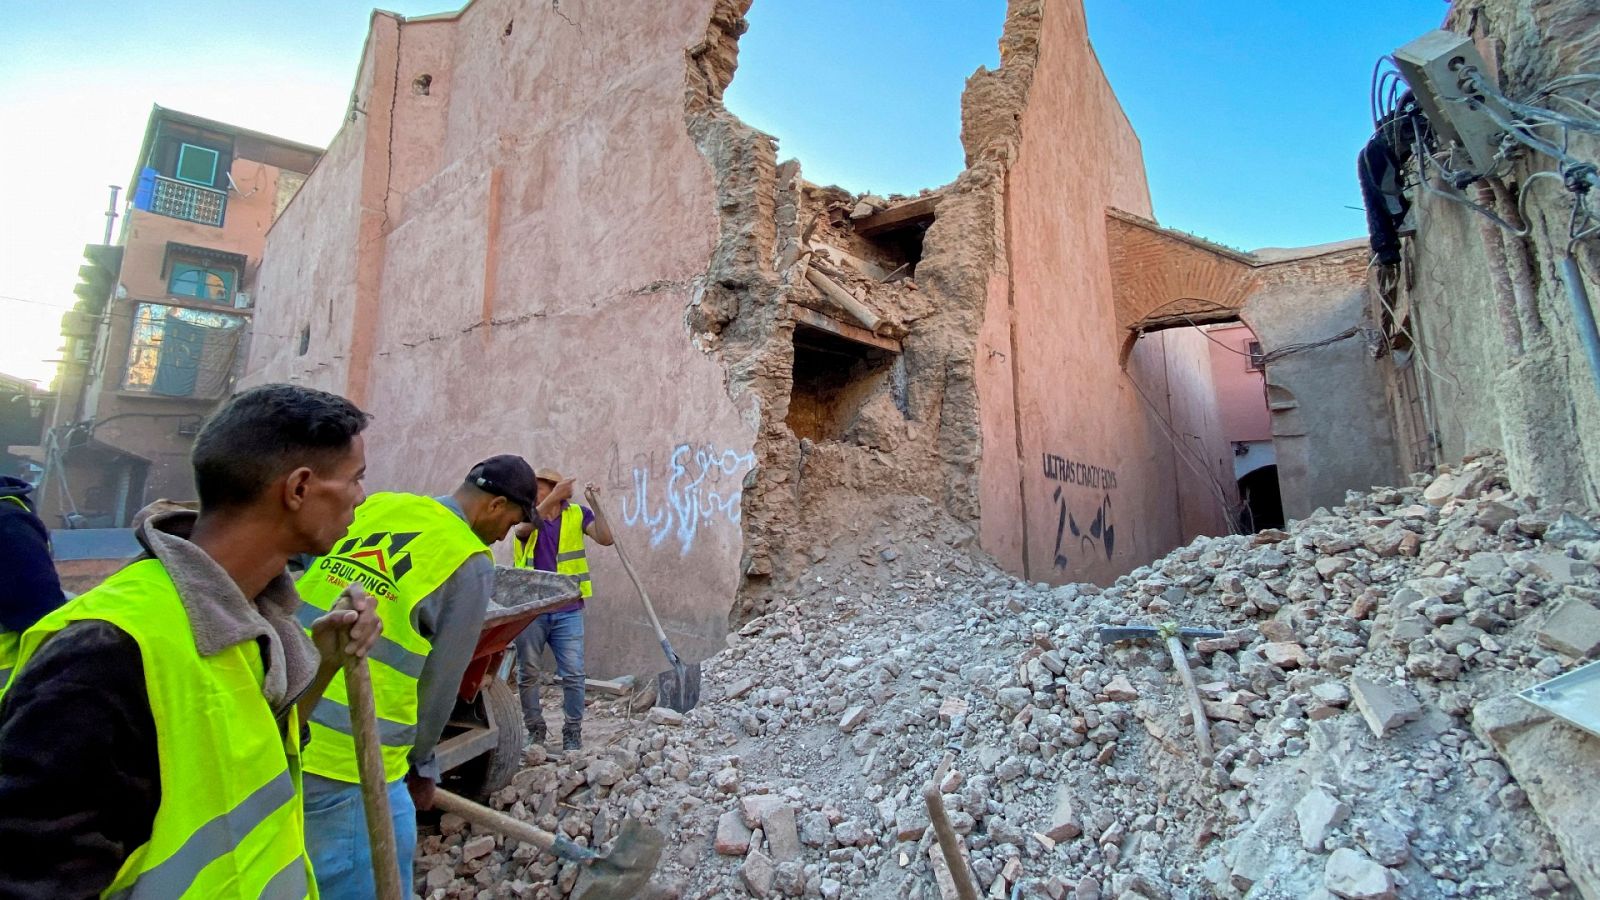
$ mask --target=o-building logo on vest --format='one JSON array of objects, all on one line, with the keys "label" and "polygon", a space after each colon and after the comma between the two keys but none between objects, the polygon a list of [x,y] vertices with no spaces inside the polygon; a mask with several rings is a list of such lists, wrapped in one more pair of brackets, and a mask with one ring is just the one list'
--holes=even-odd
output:
[{"label": "o-building logo on vest", "polygon": [[352,583],[360,584],[368,594],[381,599],[394,599],[398,596],[396,583],[412,569],[411,553],[404,548],[419,536],[421,532],[377,532],[362,538],[354,536],[335,548],[334,552],[318,560],[315,570],[340,590]]}]

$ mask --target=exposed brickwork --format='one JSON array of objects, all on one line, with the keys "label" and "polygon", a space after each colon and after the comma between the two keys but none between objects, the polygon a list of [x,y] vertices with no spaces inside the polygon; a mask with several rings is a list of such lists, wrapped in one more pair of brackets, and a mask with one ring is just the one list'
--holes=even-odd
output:
[{"label": "exposed brickwork", "polygon": [[1365,280],[1367,253],[1363,245],[1339,245],[1277,260],[1275,252],[1245,253],[1161,226],[1149,220],[1114,209],[1107,211],[1106,222],[1117,324],[1124,346],[1124,357],[1141,330],[1183,324],[1191,320],[1201,323],[1236,318],[1250,298],[1265,288],[1291,283],[1309,285],[1360,284]]}]

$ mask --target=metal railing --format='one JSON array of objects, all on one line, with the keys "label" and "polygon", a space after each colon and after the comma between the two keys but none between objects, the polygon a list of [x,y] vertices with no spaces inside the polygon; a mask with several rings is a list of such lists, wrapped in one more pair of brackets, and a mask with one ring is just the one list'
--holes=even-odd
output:
[{"label": "metal railing", "polygon": [[227,197],[227,193],[157,175],[150,209],[158,214],[212,226],[221,226],[223,219]]}]

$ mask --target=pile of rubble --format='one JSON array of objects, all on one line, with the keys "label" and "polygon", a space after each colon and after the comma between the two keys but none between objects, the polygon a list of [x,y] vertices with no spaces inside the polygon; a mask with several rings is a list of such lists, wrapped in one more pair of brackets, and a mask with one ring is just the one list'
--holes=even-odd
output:
[{"label": "pile of rubble", "polygon": [[[1506,489],[1502,460],[1485,455],[1424,485],[1356,495],[1281,532],[1199,539],[1105,588],[1022,584],[972,549],[972,531],[916,500],[898,500],[882,521],[813,554],[816,565],[785,606],[746,625],[706,667],[705,700],[686,717],[660,709],[635,714],[626,700],[596,705],[588,731],[601,737],[571,759],[532,747],[526,769],[493,801],[513,814],[586,843],[604,843],[630,815],[664,831],[669,844],[652,889],[658,897],[954,897],[920,795],[944,756],[957,752],[940,787],[981,892],[990,897],[1546,897],[1600,891],[1600,817],[1576,796],[1600,759],[1600,743],[1509,695],[1600,651],[1600,531],[1570,511],[1540,509]],[[566,897],[580,874],[576,868],[446,818],[418,849],[418,891],[425,897]],[[1160,642],[1101,644],[1095,625],[1175,621],[1226,632],[1189,648],[1216,755],[1201,761],[1183,689]]]}]

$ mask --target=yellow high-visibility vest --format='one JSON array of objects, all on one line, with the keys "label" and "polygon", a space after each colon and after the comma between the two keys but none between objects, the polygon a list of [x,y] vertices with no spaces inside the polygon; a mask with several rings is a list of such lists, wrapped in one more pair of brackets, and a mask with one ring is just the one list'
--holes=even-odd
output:
[{"label": "yellow high-visibility vest", "polygon": [[[573,577],[578,581],[581,596],[586,599],[592,597],[592,590],[584,538],[582,508],[575,504],[568,504],[562,512],[556,559],[556,573]],[[539,533],[537,528],[526,541],[513,540],[513,563],[516,568],[532,568]]]},{"label": "yellow high-visibility vest", "polygon": [[130,635],[139,645],[157,742],[161,796],[149,840],[131,851],[103,897],[131,900],[178,898],[301,898],[317,896],[305,845],[299,758],[299,722],[292,706],[282,735],[262,691],[264,665],[257,641],[244,641],[204,658],[197,650],[186,609],[159,559],[137,561],[39,621],[22,635],[17,670],[21,671],[46,640],[76,621],[106,621]]},{"label": "yellow high-visibility vest", "polygon": [[[315,561],[296,584],[304,602],[297,615],[305,627],[332,608],[347,585],[358,582],[376,601],[376,610],[383,624],[382,634],[371,653],[369,666],[386,778],[392,782],[406,775],[418,717],[418,681],[432,644],[418,632],[412,616],[415,607],[468,560],[489,550],[459,516],[432,498],[402,493],[373,493],[357,508],[351,528],[330,554]],[[338,671],[310,717],[311,740],[304,754],[305,770],[321,776],[351,783],[360,783],[344,675]]]}]

